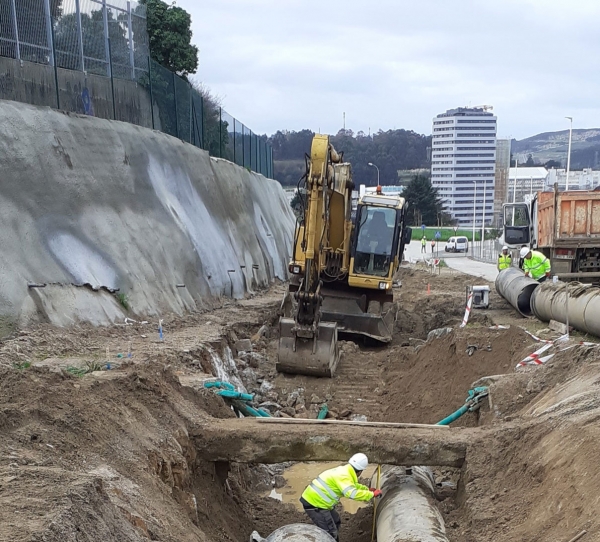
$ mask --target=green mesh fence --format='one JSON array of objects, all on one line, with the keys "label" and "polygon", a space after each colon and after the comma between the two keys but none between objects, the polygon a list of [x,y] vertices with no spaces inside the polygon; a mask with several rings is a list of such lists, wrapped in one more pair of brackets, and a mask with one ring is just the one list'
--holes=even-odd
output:
[{"label": "green mesh fence", "polygon": [[[127,122],[159,130],[208,151],[213,156],[223,158],[271,178],[273,174],[272,148],[266,143],[266,136],[258,136],[220,107],[205,99],[188,81],[150,60],[145,6],[126,0],[0,0],[0,99],[24,101],[33,105],[49,106],[72,112]],[[31,72],[41,75],[32,81]]]}]

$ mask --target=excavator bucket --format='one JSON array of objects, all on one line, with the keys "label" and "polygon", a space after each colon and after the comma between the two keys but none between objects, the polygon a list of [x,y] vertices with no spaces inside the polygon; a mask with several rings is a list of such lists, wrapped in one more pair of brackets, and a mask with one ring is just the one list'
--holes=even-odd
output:
[{"label": "excavator bucket", "polygon": [[296,328],[296,323],[293,318],[281,317],[279,329],[280,335],[279,341],[278,360],[276,364],[276,371],[293,374],[300,374],[312,376],[333,377],[340,356],[337,335],[337,324],[333,322],[320,322],[313,337],[300,337]]}]

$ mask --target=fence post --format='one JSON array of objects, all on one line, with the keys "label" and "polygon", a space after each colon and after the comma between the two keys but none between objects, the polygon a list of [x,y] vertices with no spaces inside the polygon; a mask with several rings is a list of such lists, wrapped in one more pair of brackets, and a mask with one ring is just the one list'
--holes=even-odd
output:
[{"label": "fence post", "polygon": [[108,16],[107,9],[106,0],[102,0],[103,21],[103,25],[105,45],[105,51],[107,67],[107,76],[112,76],[111,61],[110,49],[109,42],[109,35]]},{"label": "fence post", "polygon": [[250,129],[249,140],[249,152],[250,162],[249,166],[252,171],[252,161],[253,163],[252,156],[252,144],[253,134],[251,130]]},{"label": "fence post", "polygon": [[153,89],[152,80],[152,73],[151,68],[152,62],[150,56],[148,56],[148,69],[149,85],[150,99],[151,107],[151,111],[152,129],[155,129],[154,105]]},{"label": "fence post", "polygon": [[131,10],[131,2],[128,0],[127,3],[128,36],[129,44],[130,62],[131,66],[132,74],[131,80],[136,80],[135,69],[134,43],[133,40],[132,17]]},{"label": "fence post", "polygon": [[15,48],[16,59],[20,61],[20,48],[18,28],[15,0],[11,0],[13,25],[13,29],[15,37],[15,42],[16,50]]},{"label": "fence post", "polygon": [[176,77],[176,76],[175,72],[172,72],[173,85],[174,95],[175,121],[176,119],[176,134],[177,138],[180,138],[179,129],[178,109],[177,98]]},{"label": "fence post", "polygon": [[75,0],[76,8],[76,15],[78,34],[80,50],[81,62],[81,70],[85,73],[85,65],[84,52],[83,41],[82,26],[80,4],[80,0]]},{"label": "fence post", "polygon": [[201,144],[201,148],[205,150],[205,144],[206,140],[205,133],[205,125],[204,104],[204,99],[201,95],[200,97],[201,113],[201,137],[202,139]]},{"label": "fence post", "polygon": [[46,22],[46,28],[48,48],[49,49],[50,65],[54,66],[55,62],[53,49],[52,28],[51,30],[52,22],[49,0],[43,0],[44,7],[44,11]]},{"label": "fence post", "polygon": [[191,145],[192,141],[193,119],[193,91],[192,87],[191,87],[188,82],[189,97],[190,95],[189,106],[189,142]]},{"label": "fence post", "polygon": [[236,122],[237,122],[235,118],[233,118],[233,160],[234,164],[237,164],[236,159]]},{"label": "fence post", "polygon": [[245,167],[245,127],[242,123],[242,167]]},{"label": "fence post", "polygon": [[222,107],[219,107],[219,157],[221,158],[223,157],[222,150]]},{"label": "fence post", "polygon": [[110,77],[111,83],[111,89],[113,109],[113,119],[116,120],[116,109],[115,98],[114,81],[114,77],[112,67],[112,50],[111,39],[108,40],[109,52]]},{"label": "fence post", "polygon": [[54,24],[52,20],[50,20],[50,33],[52,36],[52,55],[54,58],[54,85],[56,89],[56,109],[60,109],[60,89],[58,85],[58,61],[56,58],[56,47],[54,39]]}]

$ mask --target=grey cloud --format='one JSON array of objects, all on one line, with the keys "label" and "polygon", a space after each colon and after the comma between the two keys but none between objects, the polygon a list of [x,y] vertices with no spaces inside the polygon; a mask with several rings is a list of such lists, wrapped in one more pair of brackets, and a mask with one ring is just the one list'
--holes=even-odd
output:
[{"label": "grey cloud", "polygon": [[499,119],[499,133],[519,137],[564,128],[564,115],[573,115],[575,126],[600,126],[600,108],[597,103],[600,80],[594,65],[600,49],[596,28],[600,13],[600,1],[584,0],[569,3],[561,0],[373,0],[369,2],[298,0],[178,0],[179,5],[192,13],[194,40],[201,50],[198,78],[223,97],[226,110],[258,133],[271,133],[279,129],[317,128],[334,133],[342,126],[342,112],[347,112],[347,127],[356,130],[406,128],[429,134],[433,115],[459,105],[492,104]]}]

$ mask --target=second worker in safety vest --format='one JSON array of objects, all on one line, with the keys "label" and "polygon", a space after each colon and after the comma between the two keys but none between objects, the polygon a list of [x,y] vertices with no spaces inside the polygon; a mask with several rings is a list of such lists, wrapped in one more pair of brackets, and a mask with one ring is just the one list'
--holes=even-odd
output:
[{"label": "second worker in safety vest", "polygon": [[343,497],[366,502],[381,495],[381,490],[367,487],[358,483],[358,478],[368,466],[368,459],[365,454],[359,453],[352,456],[347,464],[323,472],[303,491],[300,501],[305,511],[316,526],[328,532],[335,540],[339,542],[339,530],[341,523],[340,516],[334,508]]},{"label": "second worker in safety vest", "polygon": [[512,264],[512,257],[509,251],[507,246],[503,246],[502,251],[499,256],[498,261],[497,267],[498,271],[502,271],[504,269],[510,268]]}]

